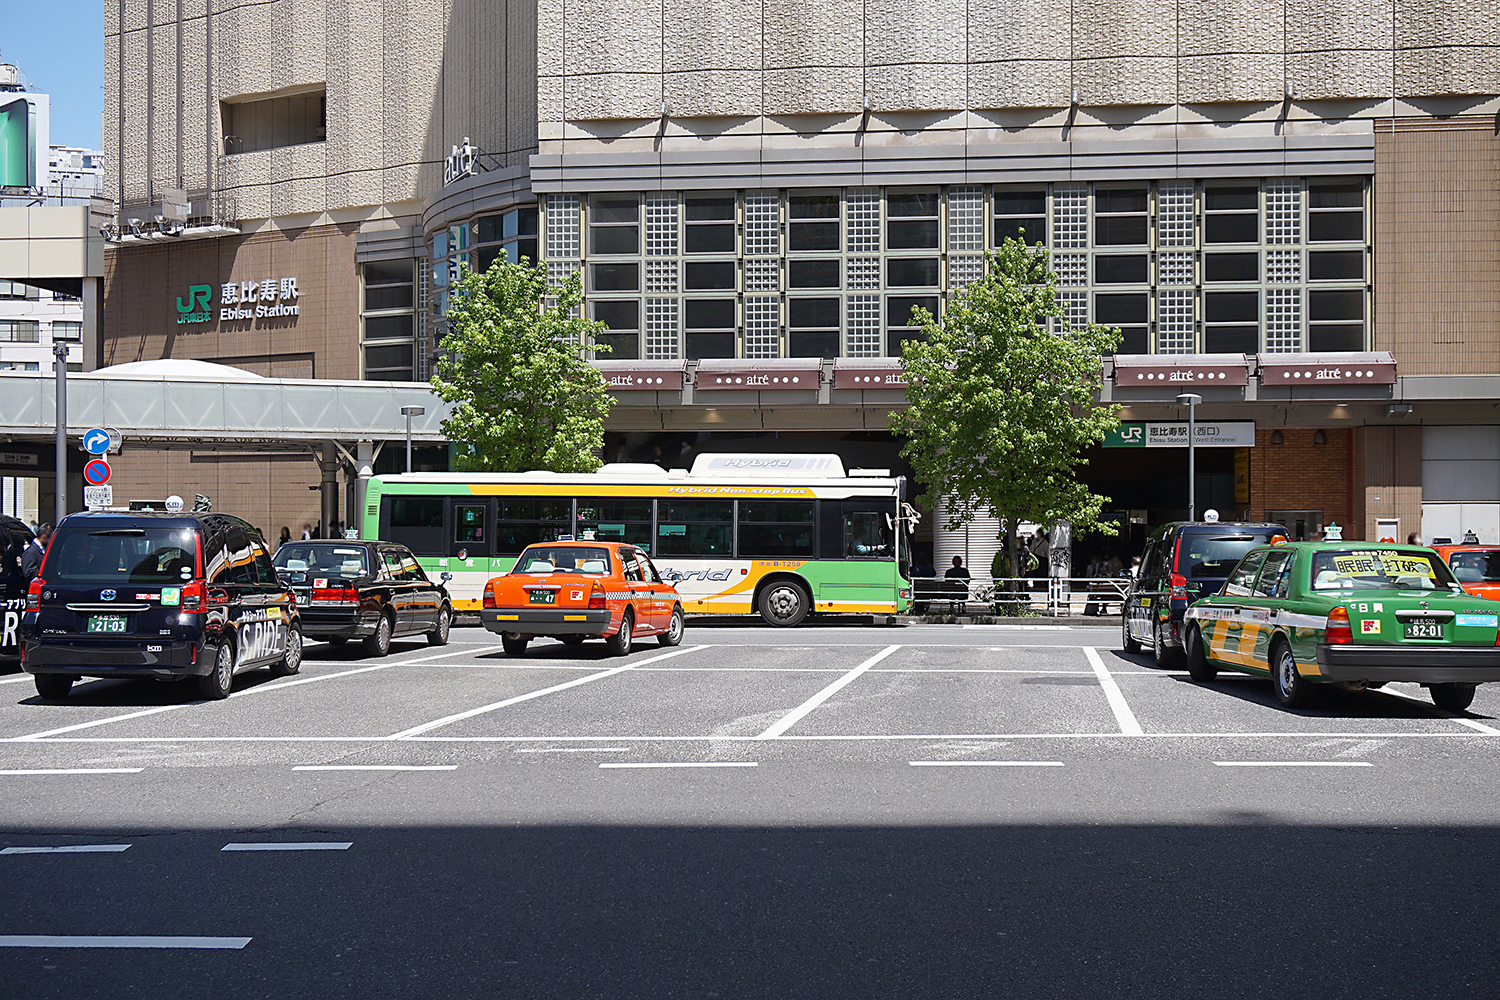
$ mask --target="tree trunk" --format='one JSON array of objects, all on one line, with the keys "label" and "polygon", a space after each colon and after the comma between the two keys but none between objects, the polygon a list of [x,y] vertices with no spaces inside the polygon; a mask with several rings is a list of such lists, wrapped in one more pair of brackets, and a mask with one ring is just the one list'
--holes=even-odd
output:
[{"label": "tree trunk", "polygon": [[[1007,549],[1009,568],[1009,574],[1012,580],[1020,575],[1020,563],[1021,555],[1018,535],[1019,525],[1018,519],[1008,517],[1005,522],[1007,535]],[[1013,583],[1007,585],[1007,589],[1013,588]]]}]

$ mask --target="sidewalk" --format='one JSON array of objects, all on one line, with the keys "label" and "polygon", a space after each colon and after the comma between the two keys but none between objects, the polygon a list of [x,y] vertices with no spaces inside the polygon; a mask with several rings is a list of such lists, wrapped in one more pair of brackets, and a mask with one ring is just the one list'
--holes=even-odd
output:
[{"label": "sidewalk", "polygon": [[1098,627],[1119,628],[1121,624],[1121,615],[1109,615],[1087,616],[1082,615],[1062,616],[1034,616],[1012,617],[983,614],[942,615],[928,614],[924,615],[899,615],[892,618],[893,623],[899,625],[929,624],[970,625],[1070,625],[1080,627]]}]

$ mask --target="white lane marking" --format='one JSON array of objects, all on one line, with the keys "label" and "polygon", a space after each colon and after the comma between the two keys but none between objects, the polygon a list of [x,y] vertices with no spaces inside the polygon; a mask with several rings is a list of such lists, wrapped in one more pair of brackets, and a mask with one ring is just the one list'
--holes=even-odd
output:
[{"label": "white lane marking", "polygon": [[1475,720],[1469,719],[1443,709],[1438,708],[1427,700],[1387,686],[1374,691],[1374,693],[1388,695],[1404,699],[1422,706],[1438,717],[1454,722],[1487,735],[1500,735],[1500,730]]},{"label": "white lane marking", "polygon": [[43,846],[21,847],[8,847],[0,850],[0,855],[25,854],[93,853],[115,853],[122,852],[130,848],[132,844],[105,844],[101,845],[70,845],[51,847]]},{"label": "white lane marking", "polygon": [[7,776],[50,775],[95,774],[130,774],[141,773],[145,768],[61,768],[39,769],[8,769],[0,770],[0,775]]},{"label": "white lane marking", "polygon": [[32,680],[32,675],[28,674],[23,674],[19,676],[0,679],[0,685],[23,682]]},{"label": "white lane marking", "polygon": [[1227,767],[1372,767],[1372,763],[1368,761],[1213,761],[1214,766]]},{"label": "white lane marking", "polygon": [[347,850],[352,846],[352,842],[251,842],[249,843],[229,843],[221,848],[221,852],[270,851],[338,851]]},{"label": "white lane marking", "polygon": [[1122,734],[1126,736],[1137,736],[1144,735],[1141,727],[1125,699],[1119,687],[1102,661],[1094,647],[1087,646],[1082,648],[1099,681]]},{"label": "white lane marking", "polygon": [[920,767],[1063,767],[1065,763],[1058,761],[989,760],[959,760],[947,761],[922,760],[918,761],[908,761],[909,766]]},{"label": "white lane marking", "polygon": [[604,762],[597,765],[601,769],[649,769],[684,768],[753,768],[758,766],[758,762],[661,762],[655,763],[633,762]]},{"label": "white lane marking", "polygon": [[1074,626],[1066,625],[1044,624],[1033,625],[1017,624],[964,624],[960,627],[965,630],[1029,631],[1072,631]]},{"label": "white lane marking", "polygon": [[781,737],[807,715],[876,664],[900,649],[901,645],[890,645],[852,669],[842,677],[830,684],[761,733],[757,738],[763,740]]},{"label": "white lane marking", "polygon": [[538,748],[518,749],[516,753],[573,753],[577,752],[596,753],[623,752],[631,752],[632,748],[624,747],[567,747],[565,748]]},{"label": "white lane marking", "polygon": [[72,936],[50,935],[0,935],[0,947],[21,948],[149,949],[210,949],[233,950],[243,949],[253,938],[246,937],[160,936]]},{"label": "white lane marking", "polygon": [[391,735],[389,739],[395,740],[410,739],[440,727],[471,718],[529,700],[598,680],[630,670],[637,666],[708,648],[704,646],[695,646],[675,649],[669,652],[586,676],[442,718]]},{"label": "white lane marking", "polygon": [[299,765],[292,767],[293,771],[452,771],[457,769],[457,765]]},{"label": "white lane marking", "polygon": [[[277,683],[266,684],[229,694],[229,700],[281,689],[423,662],[452,654],[445,653],[312,676],[301,677]],[[0,742],[27,742],[45,739],[54,736],[122,721],[200,706],[198,701],[158,707],[7,739]],[[501,649],[499,645],[489,649]],[[475,652],[486,652],[482,649]]]}]

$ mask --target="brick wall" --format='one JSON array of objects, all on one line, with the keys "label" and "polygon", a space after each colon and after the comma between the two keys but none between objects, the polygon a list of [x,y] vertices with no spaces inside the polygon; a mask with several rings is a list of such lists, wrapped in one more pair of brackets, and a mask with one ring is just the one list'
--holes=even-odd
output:
[{"label": "brick wall", "polygon": [[1282,444],[1272,444],[1273,429],[1257,429],[1256,445],[1251,454],[1251,491],[1250,516],[1257,519],[1266,517],[1271,510],[1322,510],[1324,523],[1335,522],[1344,528],[1344,538],[1351,539],[1363,537],[1362,527],[1355,523],[1355,508],[1351,476],[1354,429],[1325,429],[1326,444],[1314,444],[1316,429],[1282,429]]}]

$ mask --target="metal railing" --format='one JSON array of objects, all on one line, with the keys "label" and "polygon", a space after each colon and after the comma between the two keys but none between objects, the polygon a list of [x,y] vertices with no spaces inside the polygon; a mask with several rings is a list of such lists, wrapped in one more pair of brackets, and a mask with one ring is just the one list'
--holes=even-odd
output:
[{"label": "metal railing", "polygon": [[1031,577],[1009,578],[975,577],[967,580],[932,577],[913,579],[913,614],[989,614],[1014,617],[1041,616],[1061,617],[1072,616],[1117,615],[1133,582],[1129,576],[1110,577]]}]

